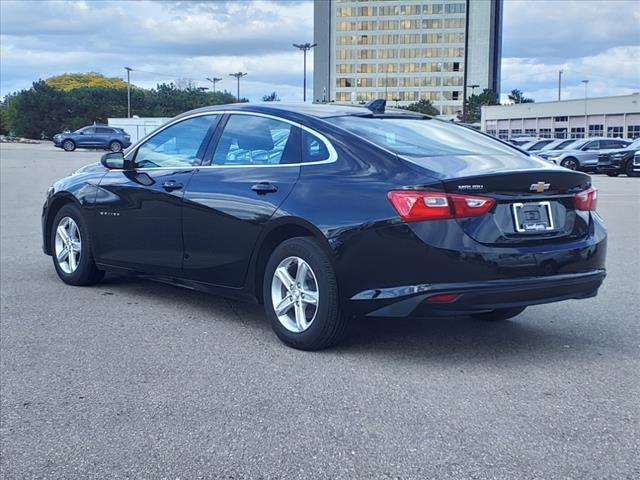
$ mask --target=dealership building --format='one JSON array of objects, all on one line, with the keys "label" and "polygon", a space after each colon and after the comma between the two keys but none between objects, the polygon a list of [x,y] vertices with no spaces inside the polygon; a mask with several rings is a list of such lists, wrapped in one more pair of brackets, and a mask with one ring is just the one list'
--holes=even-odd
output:
[{"label": "dealership building", "polygon": [[318,102],[336,102],[359,103],[381,98],[404,105],[423,99],[431,101],[443,116],[452,118],[462,110],[465,93],[479,92],[486,88],[499,92],[501,54],[502,0],[316,0],[314,4],[314,41],[317,45],[314,54],[314,100]]},{"label": "dealership building", "polygon": [[619,137],[633,139],[640,137],[640,92],[629,95],[592,98],[587,98],[559,101],[487,106],[482,106],[481,129],[485,132],[503,139],[507,139],[518,135],[526,135],[545,138],[582,138],[594,136]]}]

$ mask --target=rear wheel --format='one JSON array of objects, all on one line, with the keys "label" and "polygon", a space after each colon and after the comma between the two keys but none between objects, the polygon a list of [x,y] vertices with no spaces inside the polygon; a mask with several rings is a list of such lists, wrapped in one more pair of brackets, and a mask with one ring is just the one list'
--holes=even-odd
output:
[{"label": "rear wheel", "polygon": [[620,174],[618,173],[607,173],[606,175],[610,177],[616,177]]},{"label": "rear wheel", "polygon": [[118,152],[122,151],[123,146],[122,145],[119,141],[112,141],[109,145],[109,150],[111,150],[113,152]]},{"label": "rear wheel", "polygon": [[74,151],[76,147],[75,142],[74,142],[71,140],[65,140],[62,145],[62,146],[64,150],[69,152]]},{"label": "rear wheel", "polygon": [[524,311],[526,307],[515,307],[509,308],[497,309],[489,312],[474,314],[471,315],[472,318],[485,321],[503,321],[514,317],[518,315]]},{"label": "rear wheel", "polygon": [[633,170],[633,159],[631,159],[627,161],[625,168],[625,172],[627,176],[632,177],[636,177],[640,176],[640,173]]},{"label": "rear wheel", "polygon": [[344,333],[346,321],[341,311],[336,276],[328,256],[314,240],[306,237],[300,237],[285,241],[276,248],[266,266],[263,285],[263,294],[265,311],[273,329],[282,342],[294,348],[305,350],[317,350],[329,347],[337,343]]},{"label": "rear wheel", "polygon": [[97,283],[104,277],[104,272],[98,269],[94,262],[89,233],[79,208],[72,204],[66,204],[59,210],[54,220],[50,234],[52,255],[54,266],[58,275],[65,283],[78,286],[92,285]]},{"label": "rear wheel", "polygon": [[571,170],[577,170],[579,167],[579,163],[576,159],[572,157],[568,157],[563,160],[562,159],[561,166],[567,168]]}]

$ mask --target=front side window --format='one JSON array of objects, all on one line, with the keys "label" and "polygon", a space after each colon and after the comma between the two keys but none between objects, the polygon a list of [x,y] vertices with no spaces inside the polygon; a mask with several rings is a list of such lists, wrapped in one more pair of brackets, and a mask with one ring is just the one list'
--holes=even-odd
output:
[{"label": "front side window", "polygon": [[203,155],[203,142],[210,128],[217,122],[218,115],[205,115],[184,120],[161,131],[149,139],[138,148],[135,158],[135,164],[137,168],[178,167],[199,165]]},{"label": "front side window", "polygon": [[517,155],[519,150],[504,144],[471,129],[434,119],[369,118],[352,116],[330,118],[329,120],[353,133],[400,155],[421,157],[428,156],[489,154],[498,155]]},{"label": "front side window", "polygon": [[213,165],[263,165],[300,163],[299,143],[295,138],[296,127],[288,123],[270,118],[251,115],[231,115],[218,142],[213,158]]},{"label": "front side window", "polygon": [[583,149],[584,150],[597,150],[600,148],[599,145],[600,142],[598,141],[593,141],[588,143],[587,143]]}]

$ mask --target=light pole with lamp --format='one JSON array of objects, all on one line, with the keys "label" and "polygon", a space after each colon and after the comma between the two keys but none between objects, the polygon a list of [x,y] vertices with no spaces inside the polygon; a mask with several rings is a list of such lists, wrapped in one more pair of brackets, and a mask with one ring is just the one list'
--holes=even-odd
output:
[{"label": "light pole with lamp", "polygon": [[216,83],[222,80],[222,78],[214,77],[207,77],[206,80],[210,81],[212,84],[212,92],[215,93],[216,91],[215,87]]},{"label": "light pole with lamp", "polygon": [[235,77],[237,80],[237,101],[239,104],[240,100],[240,79],[245,76],[247,75],[247,73],[239,72],[235,73],[233,73],[228,75]]},{"label": "light pole with lamp", "polygon": [[588,99],[587,92],[587,88],[589,81],[588,79],[585,79],[580,82],[584,84],[585,91],[584,100],[584,106],[585,126],[585,136],[587,136],[588,128],[587,106],[587,97]]},{"label": "light pole with lamp", "polygon": [[316,46],[317,46],[317,43],[312,44],[308,42],[303,44],[293,44],[294,47],[299,49],[303,51],[303,70],[304,68],[303,77],[303,102],[306,102],[306,76],[307,52]]}]

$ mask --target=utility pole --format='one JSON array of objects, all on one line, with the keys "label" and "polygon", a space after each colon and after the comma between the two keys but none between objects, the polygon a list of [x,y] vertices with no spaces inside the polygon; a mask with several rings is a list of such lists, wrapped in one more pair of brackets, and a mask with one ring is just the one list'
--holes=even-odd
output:
[{"label": "utility pole", "polygon": [[207,77],[206,80],[210,81],[212,84],[212,92],[215,93],[216,93],[216,91],[215,87],[216,83],[222,80],[222,78],[212,77]]},{"label": "utility pole", "polygon": [[558,101],[561,101],[561,83],[563,71],[561,68],[558,73]]},{"label": "utility pole", "polygon": [[246,73],[240,72],[236,72],[238,73],[233,73],[228,75],[237,78],[237,102],[240,102],[240,79],[245,76],[248,74]]},{"label": "utility pole", "polygon": [[133,69],[129,67],[125,67],[125,69],[127,73],[127,118],[131,118],[131,97],[130,92],[131,94],[130,83],[130,73]]},{"label": "utility pole", "polygon": [[293,44],[294,47],[299,49],[303,51],[303,67],[304,71],[303,76],[303,102],[306,102],[306,64],[307,52],[316,46],[317,46],[317,43],[312,44],[308,42],[303,44]]}]

